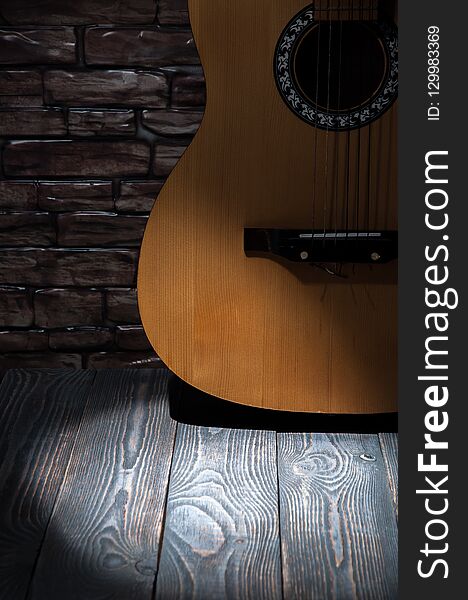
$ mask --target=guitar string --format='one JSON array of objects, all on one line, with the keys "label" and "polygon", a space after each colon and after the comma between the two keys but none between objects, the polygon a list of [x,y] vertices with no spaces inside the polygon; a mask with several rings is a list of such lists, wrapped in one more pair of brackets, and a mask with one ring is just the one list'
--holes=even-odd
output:
[{"label": "guitar string", "polygon": [[328,203],[329,183],[329,172],[328,174],[329,166],[328,164],[329,160],[329,140],[330,142],[329,127],[330,101],[330,89],[331,69],[332,23],[330,11],[330,0],[327,0],[327,13],[329,25],[328,40],[328,53],[327,76],[327,92],[326,115],[325,153],[325,182],[324,197],[323,220],[323,240],[322,245],[325,246],[326,236],[325,238],[326,230],[326,224]]},{"label": "guitar string", "polygon": [[[325,182],[323,218],[323,244],[325,244],[325,237],[327,220],[329,193],[329,183],[331,178],[331,206],[330,207],[333,211],[335,219],[335,234],[334,238],[336,243],[337,217],[337,211],[336,207],[337,201],[337,174],[333,169],[338,161],[338,145],[334,136],[335,142],[334,153],[335,163],[332,167],[332,172],[330,178],[329,171],[329,152],[330,142],[329,127],[330,105],[331,64],[332,44],[332,34],[333,30],[332,23],[332,14],[330,4],[330,0],[327,0],[327,15],[329,23],[328,53],[327,76],[327,96],[326,113],[325,158]],[[340,1],[338,0],[338,6],[334,9],[338,11],[338,20],[340,23],[339,48],[339,62],[340,66],[338,70],[339,83],[338,84],[338,110],[339,110],[341,87],[341,73],[340,69],[341,65],[342,29],[341,8]]]},{"label": "guitar string", "polygon": [[[349,232],[353,227],[351,211],[351,148],[353,141],[353,135],[350,126],[350,111],[348,108],[347,113],[348,126],[347,129],[347,144],[346,175],[346,235],[348,236]],[[351,22],[354,20],[355,8],[354,0],[351,0],[351,9],[349,15]]]},{"label": "guitar string", "polygon": [[[338,202],[339,180],[339,172],[340,142],[342,138],[338,132],[336,136],[335,149],[335,156],[336,172],[334,194],[334,218],[335,222],[334,241],[336,247],[337,241],[338,219]],[[339,43],[338,74],[338,93],[337,110],[340,114],[341,106],[341,81],[342,59],[342,48],[343,26],[343,21],[340,17],[339,22]]]},{"label": "guitar string", "polygon": [[[371,181],[371,133],[372,123],[368,123],[367,128],[367,174],[366,213],[366,217],[365,219],[367,232],[369,233],[370,229],[370,203]],[[373,54],[371,51],[370,39],[368,36],[367,41],[367,55],[368,60],[367,62],[369,78],[372,71],[372,62]],[[372,0],[369,0],[369,7],[372,6]],[[369,12],[369,17],[373,17],[372,16]]]},{"label": "guitar string", "polygon": [[[346,110],[346,115],[348,122],[348,126],[346,130],[347,141],[346,146],[346,190],[346,222],[345,226],[346,236],[348,236],[349,230],[350,208],[350,176],[351,172],[350,165],[350,150],[351,142],[350,117],[350,111]],[[354,16],[354,0],[351,0],[351,6],[350,11],[348,14],[352,20]]]},{"label": "guitar string", "polygon": [[[368,215],[367,219],[368,231],[375,230],[379,228],[378,214],[377,207],[382,205],[380,198],[380,188],[377,184],[379,180],[379,175],[380,149],[379,156],[376,155],[373,161],[373,143],[375,143],[377,136],[377,148],[382,148],[382,121],[380,118],[378,121],[370,123],[368,127],[368,195],[367,199],[368,207]],[[372,23],[379,19],[378,4],[375,0],[371,0],[370,5],[370,9],[372,12]],[[369,53],[369,60],[373,59],[373,54]],[[372,67],[372,63],[370,63],[370,70]]]},{"label": "guitar string", "polygon": [[[372,68],[372,61],[370,41],[368,37],[367,44],[361,45],[359,58],[360,70],[360,81],[361,101],[359,105],[358,139],[356,173],[356,232],[358,236],[361,228],[360,213],[361,195],[364,190],[361,179],[361,161],[365,146],[363,138],[362,127],[364,88],[363,66],[364,60],[363,52],[367,54],[369,74]],[[371,219],[370,214],[371,209],[372,171],[371,163],[372,149],[372,122],[367,125],[367,176],[364,180],[367,184],[367,190],[365,194],[367,209],[361,217],[363,224],[363,230],[369,232]],[[327,92],[327,100],[326,117],[330,114],[331,55],[332,41],[332,22],[329,0],[327,6],[329,21]],[[326,129],[325,189],[324,204],[324,235],[326,231],[326,222],[328,203],[329,165],[328,157],[329,153],[329,124],[327,118]],[[340,22],[338,82],[338,112],[341,104],[341,73],[342,39],[342,16],[339,12]],[[364,23],[364,12],[368,13],[368,20],[373,21],[373,4],[371,0],[367,6],[363,5],[364,0],[359,0],[358,9],[359,20]],[[337,230],[338,212],[336,208],[337,190],[337,184],[336,177],[332,173],[335,186],[335,244],[337,239]],[[349,175],[347,181],[347,201],[346,211],[348,214],[349,204]],[[348,157],[347,166],[349,171],[350,140],[348,134]],[[354,21],[354,4],[352,0],[350,16]],[[335,163],[338,164],[338,144],[335,148]],[[346,221],[346,232],[349,232],[348,215]],[[318,77],[317,79],[317,97],[318,95]],[[350,115],[348,111],[348,120]]]},{"label": "guitar string", "polygon": [[[363,218],[363,231],[369,233],[370,231],[370,214],[371,204],[370,200],[371,196],[371,164],[372,148],[371,150],[372,139],[373,123],[371,122],[367,124],[364,136],[367,134],[367,161],[366,159],[367,175],[365,182],[367,189],[365,192],[365,199],[366,207]],[[373,54],[371,51],[371,39],[368,35],[366,38],[367,42],[364,48],[367,55],[367,66],[368,68],[367,75],[369,79],[372,71],[372,64]],[[368,18],[367,23],[372,22],[373,4],[374,0],[363,0],[369,2],[366,8],[363,7],[363,11],[368,13]],[[361,60],[362,64],[364,61],[362,58]],[[363,139],[363,145],[365,145]]]},{"label": "guitar string", "polygon": [[[315,215],[317,203],[317,145],[318,129],[316,126],[314,129],[314,174],[313,193],[312,220],[312,230],[315,230]],[[315,107],[317,112],[318,102],[319,74],[320,48],[321,21],[319,18],[318,22],[317,43],[317,51],[316,82]],[[313,245],[314,239],[312,236],[312,247]]]},{"label": "guitar string", "polygon": [[[361,229],[361,219],[363,224],[363,230],[367,228],[368,233],[370,229],[370,203],[372,170],[371,169],[372,143],[372,123],[368,124],[367,128],[367,175],[364,179],[367,184],[367,194],[363,184],[361,174],[361,164],[364,153],[364,135],[362,131],[362,124],[364,101],[364,75],[363,70],[365,57],[367,53],[368,67],[368,73],[371,73],[372,63],[372,57],[369,37],[367,43],[360,47],[360,54],[359,58],[360,72],[359,80],[360,84],[361,100],[359,104],[359,116],[357,138],[356,182],[354,187],[356,210],[355,232],[358,236]],[[357,16],[355,12],[354,0],[351,1],[351,10],[347,12],[351,21],[357,20],[355,16],[359,17],[359,22],[364,23],[364,17],[367,16],[367,20],[372,21],[374,10],[372,0],[367,5],[363,3],[367,0],[359,0]],[[347,191],[346,196],[346,233],[349,234],[349,222],[348,218],[349,206],[349,173],[351,137],[350,130],[348,126],[347,150],[348,154],[346,180]],[[338,112],[340,108],[341,80],[341,60],[342,28],[342,20],[340,17],[340,45],[338,95]],[[366,199],[367,209],[361,217],[361,196],[363,192]],[[337,212],[335,208],[335,244],[337,240],[337,224],[338,218]],[[349,127],[350,110],[347,114]],[[337,150],[335,157],[340,156]],[[330,74],[328,83],[330,85]],[[335,162],[338,163],[338,157]],[[328,202],[328,194],[326,196]]]},{"label": "guitar string", "polygon": [[[392,147],[393,147],[390,143],[388,146],[388,154],[386,163],[387,171],[386,175],[387,177],[387,182],[385,198],[385,203],[381,203],[384,207],[384,228],[388,230],[389,224],[389,209],[391,205],[390,198],[391,200],[391,187],[394,180],[390,175],[391,170],[392,158]],[[389,141],[394,139],[395,115],[395,111],[392,109],[390,109],[390,114],[387,120],[388,136]]]},{"label": "guitar string", "polygon": [[[366,203],[366,194],[365,183],[367,178],[362,177],[362,171],[369,158],[369,145],[367,148],[368,152],[367,161],[365,155],[365,133],[363,125],[363,109],[367,100],[365,86],[366,74],[364,70],[365,54],[369,56],[370,52],[366,52],[366,43],[359,45],[359,86],[360,96],[357,139],[356,183],[355,189],[356,193],[355,201],[356,203],[356,234],[358,238],[361,231],[365,232],[366,214],[366,209],[361,205]],[[372,0],[359,0],[358,12],[359,20],[359,24],[363,29],[365,26],[365,16],[370,17],[370,7]],[[369,1],[367,8],[365,3]],[[365,128],[369,131],[369,125]]]},{"label": "guitar string", "polygon": [[[334,219],[334,245],[336,250],[337,242],[338,218],[338,203],[339,175],[340,171],[339,167],[340,147],[341,136],[339,130],[334,137],[335,143],[334,151],[335,165],[335,173],[333,178],[334,188],[334,197],[332,210]],[[341,4],[339,0],[337,10],[338,8],[337,18],[339,25],[338,48],[338,84],[337,113],[340,114],[341,108],[341,82],[342,60],[343,30],[343,13],[341,10]],[[343,277],[342,272],[343,263],[341,262],[338,264],[335,263],[334,276]]]},{"label": "guitar string", "polygon": [[[361,100],[359,106],[359,113],[358,130],[357,134],[358,140],[356,174],[356,179],[357,183],[355,187],[356,191],[356,229],[357,237],[359,237],[360,227],[360,207],[361,185],[360,177],[361,157],[361,146],[362,128],[361,124],[362,120],[362,109],[363,103],[362,99],[363,93],[363,72],[362,68],[363,64],[362,50],[362,46],[360,46],[359,69],[359,87]],[[362,23],[363,18],[362,9],[363,7],[362,2],[366,0],[359,0],[359,19]]]},{"label": "guitar string", "polygon": [[[357,161],[355,173],[356,178],[355,191],[355,203],[356,231],[358,235],[361,228],[360,218],[363,222],[363,230],[370,231],[371,209],[372,170],[371,165],[372,146],[371,123],[367,127],[367,176],[365,180],[367,184],[367,191],[365,195],[367,208],[364,215],[360,215],[361,195],[364,190],[361,179],[361,164],[365,146],[361,129],[364,102],[362,99],[364,95],[364,85],[363,68],[364,58],[363,51],[367,54],[369,73],[371,69],[371,59],[370,44],[368,39],[367,48],[361,46],[359,59],[360,69],[360,74],[359,78],[361,95],[361,101],[359,105],[359,117],[357,137]],[[325,235],[326,229],[326,220],[328,211],[329,177],[329,150],[330,146],[329,125],[327,117],[325,143],[325,189],[323,205],[323,229]],[[330,7],[330,0],[327,0],[327,9],[329,21],[327,95],[326,116],[329,117],[330,111],[331,57],[332,39],[332,31],[333,31]],[[351,141],[351,133],[348,126],[347,147],[346,182],[346,233],[349,233],[349,176]],[[338,91],[338,112],[341,105],[341,68],[342,46],[342,16],[339,12],[340,27],[339,44]],[[371,0],[367,6],[363,5],[366,0],[358,0],[358,10],[359,20],[363,23],[365,11],[368,13],[369,20],[372,20],[373,4]],[[321,23],[320,18],[318,28],[317,53],[316,106],[318,105],[319,66]],[[338,219],[337,201],[338,193],[338,185],[333,172],[332,177],[335,187],[335,244],[337,239]],[[315,147],[314,168],[315,172],[314,189],[314,198],[316,199],[317,178],[316,174],[317,168],[317,135],[315,135]],[[351,10],[347,12],[354,21],[355,11],[354,0],[351,0]],[[339,160],[339,149],[337,143],[335,149],[336,165]],[[347,117],[349,122],[350,114],[348,110]],[[342,7],[338,6],[338,10]]]}]

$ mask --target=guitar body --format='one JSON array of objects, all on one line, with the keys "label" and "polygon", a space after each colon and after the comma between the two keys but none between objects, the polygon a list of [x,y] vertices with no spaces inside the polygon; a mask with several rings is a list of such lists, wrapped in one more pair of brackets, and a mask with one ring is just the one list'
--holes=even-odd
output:
[{"label": "guitar body", "polygon": [[351,263],[327,266],[275,260],[262,256],[246,256],[244,249],[244,228],[391,230],[397,229],[396,101],[365,125],[339,130],[315,126],[296,114],[281,95],[275,73],[275,53],[288,25],[310,4],[307,0],[189,0],[191,24],[206,78],[207,104],[201,128],[168,179],[155,204],[144,235],[138,274],[139,306],[144,328],[156,352],[173,372],[189,384],[209,394],[244,405],[291,411],[338,413],[375,413],[396,411],[397,394],[397,367],[396,356],[397,312],[396,261],[383,264]]}]

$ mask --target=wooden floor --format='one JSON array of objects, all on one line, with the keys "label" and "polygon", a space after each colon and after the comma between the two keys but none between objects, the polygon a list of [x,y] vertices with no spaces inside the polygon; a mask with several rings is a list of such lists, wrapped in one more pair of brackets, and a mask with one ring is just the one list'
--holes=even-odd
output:
[{"label": "wooden floor", "polygon": [[9,600],[30,599],[201,599],[357,599],[376,600],[397,598],[397,440],[395,434],[318,434],[210,428],[178,424],[169,417],[167,395],[168,372],[153,370],[70,371],[66,370],[14,370],[6,372],[0,387],[0,598]]}]

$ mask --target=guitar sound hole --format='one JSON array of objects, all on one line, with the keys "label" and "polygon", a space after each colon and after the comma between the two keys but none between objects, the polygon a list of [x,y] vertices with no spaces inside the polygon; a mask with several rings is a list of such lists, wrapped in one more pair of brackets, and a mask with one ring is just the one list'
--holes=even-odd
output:
[{"label": "guitar sound hole", "polygon": [[385,50],[376,30],[370,24],[357,21],[322,21],[307,29],[297,41],[293,50],[291,74],[296,87],[307,102],[324,112],[346,113],[367,103],[378,93],[386,76],[387,64]]}]

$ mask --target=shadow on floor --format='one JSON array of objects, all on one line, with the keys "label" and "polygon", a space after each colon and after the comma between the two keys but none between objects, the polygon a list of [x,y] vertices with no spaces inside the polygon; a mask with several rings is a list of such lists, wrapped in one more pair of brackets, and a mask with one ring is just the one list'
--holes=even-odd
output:
[{"label": "shadow on floor", "polygon": [[193,425],[242,429],[258,429],[275,430],[281,432],[359,433],[397,432],[398,428],[398,413],[384,413],[373,415],[363,415],[359,414],[337,415],[280,411],[243,406],[209,395],[189,385],[174,375],[169,380],[169,392],[170,414],[172,418],[180,422]]}]

